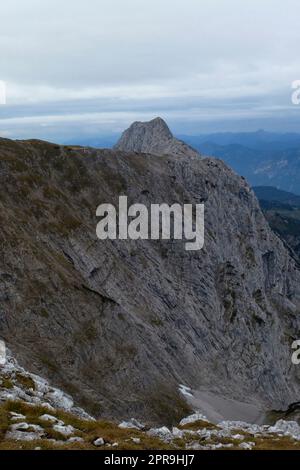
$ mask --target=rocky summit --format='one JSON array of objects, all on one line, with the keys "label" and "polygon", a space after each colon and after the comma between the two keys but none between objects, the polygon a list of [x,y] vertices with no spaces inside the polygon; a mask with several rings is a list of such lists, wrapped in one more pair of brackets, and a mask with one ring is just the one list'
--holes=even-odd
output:
[{"label": "rocky summit", "polygon": [[128,152],[147,153],[160,156],[165,155],[182,155],[192,157],[199,158],[200,154],[190,146],[182,141],[175,138],[172,134],[168,126],[164,120],[158,117],[148,122],[134,122],[122,135],[114,149]]},{"label": "rocky summit", "polygon": [[[0,335],[22,367],[51,381],[53,386],[72,396],[76,405],[97,418],[145,420],[151,426],[171,426],[195,411],[204,414],[211,423],[232,420],[262,423],[266,411],[287,409],[291,403],[299,401],[300,367],[293,365],[291,344],[298,336],[300,329],[300,269],[279,238],[271,230],[249,185],[221,161],[213,158],[203,158],[184,150],[184,145],[174,140],[160,119],[146,124],[135,124],[124,134],[116,149],[109,150],[64,146],[35,140],[15,141],[4,139],[0,140],[0,220],[1,226],[0,263]],[[127,195],[130,203],[205,204],[205,245],[201,251],[185,251],[182,240],[99,240],[96,235],[96,207],[103,203],[117,204],[120,195]]]}]

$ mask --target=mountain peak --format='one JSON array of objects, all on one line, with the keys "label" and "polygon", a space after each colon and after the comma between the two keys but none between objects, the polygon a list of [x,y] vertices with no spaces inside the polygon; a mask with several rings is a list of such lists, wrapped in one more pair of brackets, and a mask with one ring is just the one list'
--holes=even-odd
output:
[{"label": "mountain peak", "polygon": [[113,149],[131,152],[148,153],[161,156],[166,154],[173,155],[184,155],[192,157],[199,157],[199,153],[191,147],[183,142],[175,138],[171,132],[166,122],[161,117],[157,117],[147,122],[142,122],[136,121],[123,133],[120,139]]},{"label": "mountain peak", "polygon": [[161,129],[168,137],[172,138],[173,136],[166,122],[160,117],[156,117],[148,122],[140,123],[143,124],[145,126],[151,127],[152,126],[154,128]]},{"label": "mountain peak", "polygon": [[141,134],[142,133],[151,133],[154,137],[158,137],[172,140],[173,136],[166,122],[160,117],[157,117],[153,119],[145,122],[137,121],[132,124],[131,125],[124,134],[129,131]]}]

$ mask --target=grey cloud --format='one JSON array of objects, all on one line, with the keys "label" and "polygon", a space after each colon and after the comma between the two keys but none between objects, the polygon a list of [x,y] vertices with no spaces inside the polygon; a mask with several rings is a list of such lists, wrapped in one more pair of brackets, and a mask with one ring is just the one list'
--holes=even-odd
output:
[{"label": "grey cloud", "polygon": [[0,134],[16,136],[28,134],[28,137],[39,135],[63,138],[63,134],[83,133],[86,125],[91,125],[95,134],[119,132],[129,119],[142,119],[160,114],[167,118],[176,129],[193,130],[205,126],[214,130],[213,125],[227,127],[244,124],[244,128],[261,127],[276,126],[279,119],[283,119],[285,126],[294,128],[298,123],[299,112],[290,106],[290,83],[299,77],[297,46],[300,40],[298,0],[286,0],[283,7],[280,0],[201,0],[90,0],[85,2],[77,0],[12,0],[1,6],[0,57],[0,79],[8,81],[8,106],[0,106]]}]

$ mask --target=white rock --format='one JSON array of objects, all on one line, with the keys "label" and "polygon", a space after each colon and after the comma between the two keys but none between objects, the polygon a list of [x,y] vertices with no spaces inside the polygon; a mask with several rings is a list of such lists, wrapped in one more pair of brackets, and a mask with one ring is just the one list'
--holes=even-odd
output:
[{"label": "white rock", "polygon": [[269,426],[260,426],[256,424],[250,424],[245,422],[237,421],[223,421],[218,424],[220,428],[228,430],[235,429],[246,431],[251,434],[255,434],[264,432],[268,427]]},{"label": "white rock", "polygon": [[219,443],[217,444],[212,444],[208,446],[206,447],[208,447],[212,450],[220,449],[221,448],[225,447],[225,444]]},{"label": "white rock", "polygon": [[141,439],[140,438],[136,438],[132,437],[131,440],[136,444],[140,444],[141,443]]},{"label": "white rock", "polygon": [[240,434],[235,434],[237,435],[232,435],[231,438],[235,440],[244,440],[245,438],[246,437]]},{"label": "white rock", "polygon": [[53,428],[55,431],[60,433],[65,436],[68,436],[74,433],[75,432],[75,428],[73,426],[69,425],[54,424]]},{"label": "white rock", "polygon": [[102,446],[106,443],[105,442],[103,438],[100,438],[96,439],[93,443],[95,446],[100,447],[98,446]]},{"label": "white rock", "polygon": [[11,418],[11,420],[21,420],[19,419],[25,420],[26,418],[26,416],[25,415],[13,412],[10,412]]},{"label": "white rock", "polygon": [[172,432],[172,433],[174,437],[175,438],[179,438],[179,439],[183,438],[185,433],[181,430],[176,427],[173,427]]},{"label": "white rock", "polygon": [[117,447],[120,445],[116,442],[112,444],[112,447]]},{"label": "white rock", "polygon": [[196,434],[200,437],[206,439],[211,439],[211,437],[215,437],[220,439],[222,438],[226,438],[231,437],[231,433],[230,430],[222,429],[210,429],[204,428],[196,431]]},{"label": "white rock", "polygon": [[70,443],[83,442],[84,442],[84,439],[80,437],[75,437],[77,436],[73,437],[72,437],[68,439],[69,444]]},{"label": "white rock", "polygon": [[72,413],[76,415],[82,419],[90,421],[95,421],[97,420],[82,409],[78,407],[73,407],[71,411],[72,411]]},{"label": "white rock", "polygon": [[50,389],[49,384],[46,380],[34,374],[31,374],[31,378],[32,378],[35,384],[35,387],[37,391],[43,394],[48,393]]},{"label": "white rock", "polygon": [[2,340],[0,340],[0,366],[5,366],[7,359],[6,346],[4,341]]},{"label": "white rock", "polygon": [[25,422],[20,422],[22,423],[16,423],[10,426],[10,428],[12,431],[21,430],[28,430],[29,428],[29,424]]},{"label": "white rock", "polygon": [[62,409],[69,410],[73,407],[74,403],[71,397],[68,396],[58,389],[53,389],[45,395],[45,398],[50,401],[51,405],[58,408]]},{"label": "white rock", "polygon": [[179,391],[185,396],[189,397],[193,397],[192,391],[190,387],[180,384],[179,387]]},{"label": "white rock", "polygon": [[39,440],[42,436],[42,434],[33,432],[15,431],[10,431],[6,433],[6,439],[11,440],[15,440],[28,441]]},{"label": "white rock", "polygon": [[122,429],[134,429],[141,430],[145,428],[144,424],[141,423],[137,420],[133,418],[129,421],[124,421],[120,423],[118,427]]},{"label": "white rock", "polygon": [[216,444],[212,444],[208,446],[207,445],[208,449],[212,450],[221,449],[229,448],[233,447],[233,444],[231,443],[227,444],[220,443]]},{"label": "white rock", "polygon": [[248,450],[252,450],[253,446],[255,446],[255,443],[253,442],[242,442],[244,443],[240,443],[239,446],[241,449]]},{"label": "white rock", "polygon": [[43,432],[44,431],[42,427],[38,425],[22,422],[20,423],[16,423],[11,425],[10,428],[11,431],[27,431],[27,430],[31,432]]},{"label": "white rock", "polygon": [[147,432],[148,435],[153,437],[157,437],[165,441],[168,441],[172,439],[173,438],[173,434],[171,432],[167,427],[164,426],[160,428],[153,428],[148,431]]},{"label": "white rock", "polygon": [[182,426],[196,422],[201,420],[202,421],[209,422],[207,418],[202,414],[198,412],[197,412],[181,420],[179,424]]},{"label": "white rock", "polygon": [[12,391],[8,392],[4,390],[3,389],[0,393],[0,401],[14,401],[18,399],[17,395]]},{"label": "white rock", "polygon": [[43,421],[48,422],[54,424],[54,423],[63,425],[65,424],[54,416],[47,414],[43,414],[45,415],[41,415],[39,419],[41,419]]},{"label": "white rock", "polygon": [[53,406],[46,402],[42,402],[41,405],[44,408],[48,409],[50,411],[54,412],[55,410],[55,408]]},{"label": "white rock", "polygon": [[283,436],[289,436],[296,440],[300,440],[300,427],[297,422],[293,421],[278,420],[274,426],[269,427],[268,432],[271,433],[277,433],[279,436],[281,432]]},{"label": "white rock", "polygon": [[29,424],[29,430],[35,432],[42,432],[43,434],[44,430],[41,426],[33,424]]}]

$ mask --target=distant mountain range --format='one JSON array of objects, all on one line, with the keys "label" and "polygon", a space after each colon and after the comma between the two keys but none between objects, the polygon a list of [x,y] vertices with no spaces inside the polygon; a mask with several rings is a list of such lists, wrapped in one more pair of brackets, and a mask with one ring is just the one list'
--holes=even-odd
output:
[{"label": "distant mountain range", "polygon": [[263,150],[277,150],[300,146],[300,133],[282,133],[268,132],[263,130],[259,130],[255,132],[226,132],[207,134],[202,134],[195,136],[182,135],[180,137],[196,147],[201,144],[209,142],[222,146],[225,146],[233,144],[240,145],[254,149]]},{"label": "distant mountain range", "polygon": [[273,186],[296,194],[300,194],[300,134],[283,134],[271,133],[263,131],[258,131],[253,133],[219,133],[207,135],[193,136],[181,136],[186,142],[203,154],[217,157],[223,160],[239,174],[245,177],[253,186]]},{"label": "distant mountain range", "polygon": [[297,257],[300,263],[300,197],[291,193],[272,187],[253,187],[254,190],[260,202],[260,204],[271,227],[289,247]]},{"label": "distant mountain range", "polygon": [[286,191],[280,190],[276,188],[269,186],[259,186],[253,188],[259,200],[272,204],[277,203],[283,206],[291,206],[295,208],[300,208],[300,196],[294,194]]}]

